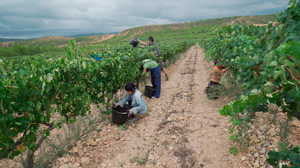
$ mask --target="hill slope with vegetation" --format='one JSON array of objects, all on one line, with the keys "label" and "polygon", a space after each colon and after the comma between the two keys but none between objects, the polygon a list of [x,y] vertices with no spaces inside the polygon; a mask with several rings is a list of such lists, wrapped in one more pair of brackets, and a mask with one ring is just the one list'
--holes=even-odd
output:
[{"label": "hill slope with vegetation", "polygon": [[123,42],[127,42],[133,37],[142,38],[146,38],[153,35],[156,41],[176,40],[180,40],[195,39],[204,38],[208,37],[213,34],[212,30],[216,28],[220,28],[225,25],[238,25],[261,24],[266,24],[271,20],[275,20],[275,15],[271,14],[271,15],[247,16],[239,16],[222,18],[214,19],[203,20],[191,22],[180,23],[159,25],[150,25],[133,28],[125,30],[115,35],[113,38],[100,42],[100,44],[111,44]]},{"label": "hill slope with vegetation", "polygon": [[44,53],[48,52],[49,53],[53,53],[65,51],[69,41],[71,40],[75,40],[79,46],[84,46],[99,42],[111,38],[115,35],[113,34],[105,34],[107,35],[102,35],[86,36],[71,38],[72,37],[50,36],[42,37],[34,40],[18,41],[6,42],[0,43],[0,57],[2,56],[4,57],[17,56],[32,55]]},{"label": "hill slope with vegetation", "polygon": [[191,22],[169,24],[159,25],[149,25],[128,29],[116,34],[112,34],[89,36],[84,36],[72,38],[71,37],[51,36],[43,37],[36,39],[32,40],[18,41],[6,42],[0,43],[0,57],[3,56],[5,57],[14,56],[31,55],[49,52],[51,53],[65,51],[63,47],[67,46],[69,41],[73,38],[79,46],[85,47],[91,45],[97,45],[101,44],[110,45],[117,45],[124,42],[127,44],[132,37],[145,38],[152,36],[154,37],[156,42],[163,41],[178,40],[201,39],[209,37],[213,34],[213,29],[220,28],[225,25],[235,25],[258,24],[265,24],[271,20],[275,20],[275,15],[270,15],[248,16],[242,16],[230,17],[214,19],[203,20]]}]

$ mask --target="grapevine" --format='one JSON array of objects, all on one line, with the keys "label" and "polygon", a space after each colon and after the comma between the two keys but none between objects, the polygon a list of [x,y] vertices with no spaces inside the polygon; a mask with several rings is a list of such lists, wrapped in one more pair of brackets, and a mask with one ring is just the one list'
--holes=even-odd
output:
[{"label": "grapevine", "polygon": [[[90,114],[90,104],[94,103],[109,104],[108,100],[120,89],[123,88],[126,83],[135,81],[141,74],[139,67],[143,59],[148,58],[154,58],[151,48],[141,49],[134,48],[130,46],[120,46],[112,48],[108,47],[102,50],[99,54],[103,55],[104,59],[99,63],[88,55],[83,55],[81,49],[76,45],[74,41],[70,41],[67,54],[50,57],[36,56],[10,60],[3,58],[0,59],[0,96],[1,100],[0,105],[0,159],[5,158],[12,158],[28,149],[27,163],[32,168],[34,153],[49,134],[52,129],[61,127],[65,123],[75,123],[77,116],[84,116]],[[48,127],[42,132],[42,136],[38,136],[38,131],[41,125]],[[57,120],[50,119],[56,112],[62,117]],[[177,50],[175,54],[185,51],[191,44]],[[177,47],[181,45],[181,41],[168,45],[171,47]],[[168,55],[169,59],[175,55]],[[94,52],[89,51],[90,54]]]},{"label": "grapevine", "polygon": [[[203,46],[206,51],[206,59],[212,60],[218,58],[221,64],[230,67],[232,76],[243,86],[243,93],[237,100],[222,107],[219,111],[222,116],[230,116],[230,120],[236,128],[245,121],[241,120],[238,116],[246,111],[253,112],[268,112],[268,104],[275,104],[282,109],[288,118],[292,118],[295,114],[300,112],[300,59],[300,35],[299,31],[300,23],[300,2],[296,0],[291,0],[287,8],[284,12],[280,12],[276,15],[276,19],[279,24],[278,26],[273,25],[271,20],[266,27],[256,27],[252,25],[242,26],[227,26],[215,31],[215,36],[204,41]],[[230,138],[236,139],[235,136]]]}]

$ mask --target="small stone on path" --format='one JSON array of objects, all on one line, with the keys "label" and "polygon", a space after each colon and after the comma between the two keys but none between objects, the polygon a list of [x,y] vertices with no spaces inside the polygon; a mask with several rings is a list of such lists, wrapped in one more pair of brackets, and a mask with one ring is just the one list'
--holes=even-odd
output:
[{"label": "small stone on path", "polygon": [[59,167],[60,168],[69,168],[68,164],[65,164]]},{"label": "small stone on path", "polygon": [[75,163],[74,165],[73,163],[73,168],[77,168],[81,166],[80,165],[79,163]]},{"label": "small stone on path", "polygon": [[265,154],[266,153],[266,149],[264,148],[262,148],[261,151],[262,154]]},{"label": "small stone on path", "polygon": [[91,162],[90,158],[84,157],[86,158],[82,158],[81,160],[82,166],[86,167],[87,166],[91,163]]}]

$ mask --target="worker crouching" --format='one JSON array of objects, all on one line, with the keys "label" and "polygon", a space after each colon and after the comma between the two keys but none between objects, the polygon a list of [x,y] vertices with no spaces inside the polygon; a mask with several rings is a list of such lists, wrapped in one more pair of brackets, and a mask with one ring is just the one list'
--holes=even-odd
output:
[{"label": "worker crouching", "polygon": [[214,65],[215,65],[213,69],[213,76],[208,86],[207,88],[206,86],[206,90],[205,90],[209,99],[218,99],[220,95],[220,91],[225,87],[219,83],[221,74],[223,74],[230,68],[225,68],[224,66],[218,65],[217,66],[218,61],[216,58],[214,61]]},{"label": "worker crouching", "polygon": [[123,107],[126,102],[130,101],[131,103],[131,108],[128,113],[128,116],[135,117],[129,121],[135,122],[139,120],[145,116],[147,111],[147,107],[145,101],[141,92],[137,89],[133,83],[128,83],[127,85],[126,83],[125,90],[126,90],[128,94],[123,100],[118,103],[115,103],[114,106],[119,106]]}]

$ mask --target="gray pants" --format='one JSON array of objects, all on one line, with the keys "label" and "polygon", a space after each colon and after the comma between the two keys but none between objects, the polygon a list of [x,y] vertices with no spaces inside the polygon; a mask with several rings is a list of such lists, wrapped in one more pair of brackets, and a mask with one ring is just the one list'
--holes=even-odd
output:
[{"label": "gray pants", "polygon": [[162,59],[158,59],[157,62],[159,65],[161,70],[163,70],[165,68],[163,64]]}]

